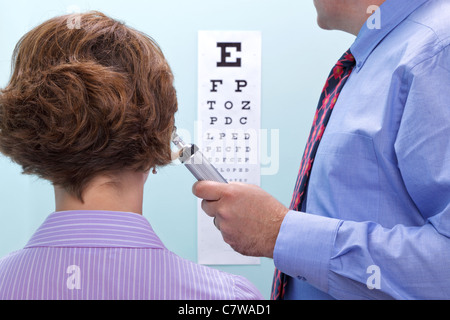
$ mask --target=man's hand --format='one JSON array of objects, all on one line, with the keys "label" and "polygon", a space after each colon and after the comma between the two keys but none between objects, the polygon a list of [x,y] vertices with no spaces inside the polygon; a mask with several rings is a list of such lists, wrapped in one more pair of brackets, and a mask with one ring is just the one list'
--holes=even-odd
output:
[{"label": "man's hand", "polygon": [[195,196],[202,199],[202,209],[210,216],[215,218],[216,227],[221,231],[224,241],[230,245],[234,250],[244,255],[273,258],[273,252],[282,221],[289,210],[273,197],[257,186],[238,183],[225,184],[207,181],[194,183],[193,192]]}]

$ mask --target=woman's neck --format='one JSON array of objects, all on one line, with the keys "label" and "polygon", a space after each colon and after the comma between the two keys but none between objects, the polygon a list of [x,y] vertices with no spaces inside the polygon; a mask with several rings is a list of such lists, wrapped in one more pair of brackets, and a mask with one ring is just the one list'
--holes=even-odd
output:
[{"label": "woman's neck", "polygon": [[107,174],[96,177],[90,182],[83,192],[83,201],[71,194],[61,187],[55,186],[55,201],[56,211],[92,210],[130,212],[142,215],[143,207],[143,197],[144,185],[148,175],[149,174],[129,171],[125,171],[118,174]]}]

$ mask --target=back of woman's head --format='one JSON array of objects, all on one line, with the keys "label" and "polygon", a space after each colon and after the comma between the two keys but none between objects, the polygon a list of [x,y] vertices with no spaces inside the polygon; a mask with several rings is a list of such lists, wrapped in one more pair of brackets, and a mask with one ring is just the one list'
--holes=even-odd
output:
[{"label": "back of woman's head", "polygon": [[133,29],[98,12],[92,12],[83,14],[58,17],[44,23],[31,31],[20,40],[14,52],[12,77],[6,88],[0,92],[0,151],[22,166],[24,173],[37,175],[67,190],[81,199],[83,190],[92,178],[103,173],[115,172],[126,169],[146,171],[154,167],[166,165],[171,161],[170,139],[174,124],[174,115],[177,110],[177,100],[170,68],[157,44],[146,35]]}]

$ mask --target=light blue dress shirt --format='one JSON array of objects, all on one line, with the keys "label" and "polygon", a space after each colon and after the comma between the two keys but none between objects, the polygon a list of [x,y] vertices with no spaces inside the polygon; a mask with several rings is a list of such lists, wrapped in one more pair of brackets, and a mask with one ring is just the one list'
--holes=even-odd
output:
[{"label": "light blue dress shirt", "polygon": [[311,174],[305,205],[300,212],[289,212],[282,224],[274,252],[275,266],[289,276],[285,299],[450,299],[450,4],[449,0],[388,0],[380,7],[381,29],[371,29],[365,24],[351,48],[358,64],[340,95],[318,150]]}]

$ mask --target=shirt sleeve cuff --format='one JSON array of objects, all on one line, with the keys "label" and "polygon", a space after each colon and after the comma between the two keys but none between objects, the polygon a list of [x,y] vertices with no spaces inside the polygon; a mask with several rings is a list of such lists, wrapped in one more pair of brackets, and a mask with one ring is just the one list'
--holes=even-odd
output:
[{"label": "shirt sleeve cuff", "polygon": [[341,220],[314,215],[301,212],[290,211],[283,220],[274,250],[274,262],[277,269],[292,277],[304,280],[321,290],[327,292],[328,290],[328,278],[329,264],[336,236],[337,231],[342,222]]}]

